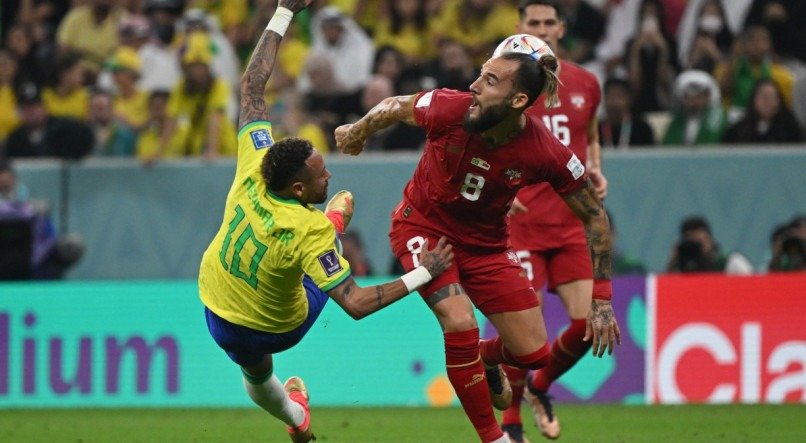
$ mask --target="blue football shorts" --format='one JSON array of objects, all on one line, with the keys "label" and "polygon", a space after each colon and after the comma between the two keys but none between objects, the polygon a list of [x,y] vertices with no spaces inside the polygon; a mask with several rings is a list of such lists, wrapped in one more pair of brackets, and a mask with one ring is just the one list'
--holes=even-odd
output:
[{"label": "blue football shorts", "polygon": [[255,330],[247,327],[234,324],[220,317],[205,307],[205,313],[208,330],[216,342],[227,354],[231,360],[241,366],[251,366],[260,362],[266,354],[275,354],[286,350],[298,344],[310,329],[324,308],[328,298],[327,294],[315,285],[308,275],[304,275],[303,283],[308,301],[308,315],[302,324],[293,330],[282,333],[273,333]]}]

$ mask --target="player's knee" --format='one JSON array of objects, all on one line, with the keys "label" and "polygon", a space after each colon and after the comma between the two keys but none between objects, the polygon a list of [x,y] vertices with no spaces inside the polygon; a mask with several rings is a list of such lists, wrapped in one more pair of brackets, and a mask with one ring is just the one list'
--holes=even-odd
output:
[{"label": "player's knee", "polygon": [[472,313],[459,313],[440,317],[440,322],[445,332],[457,332],[466,331],[479,328],[474,315]]}]

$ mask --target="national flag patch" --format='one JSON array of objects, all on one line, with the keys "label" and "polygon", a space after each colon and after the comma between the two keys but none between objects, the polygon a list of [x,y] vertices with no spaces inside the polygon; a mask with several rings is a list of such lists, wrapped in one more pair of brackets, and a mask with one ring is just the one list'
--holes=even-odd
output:
[{"label": "national flag patch", "polygon": [[335,250],[329,250],[329,251],[317,257],[326,275],[330,277],[334,275],[343,269],[337,254]]},{"label": "national flag patch", "polygon": [[572,175],[575,180],[579,178],[584,174],[585,168],[574,153],[571,158],[568,162],[566,166],[569,171],[570,171]]},{"label": "national flag patch", "polygon": [[485,170],[489,170],[490,168],[490,164],[481,158],[475,157],[471,159],[471,164]]},{"label": "national flag patch", "polygon": [[250,136],[252,140],[255,149],[258,150],[262,149],[267,148],[273,145],[273,140],[268,130],[264,128],[262,128],[250,132]]}]

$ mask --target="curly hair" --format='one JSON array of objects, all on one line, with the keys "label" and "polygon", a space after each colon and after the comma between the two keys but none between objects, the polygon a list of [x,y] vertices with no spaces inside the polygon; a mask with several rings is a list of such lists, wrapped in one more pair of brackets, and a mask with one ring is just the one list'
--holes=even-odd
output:
[{"label": "curly hair", "polygon": [[279,191],[290,185],[293,181],[306,166],[306,161],[313,152],[313,145],[307,140],[294,137],[289,137],[275,143],[266,154],[263,159],[261,166],[261,174],[270,191]]}]

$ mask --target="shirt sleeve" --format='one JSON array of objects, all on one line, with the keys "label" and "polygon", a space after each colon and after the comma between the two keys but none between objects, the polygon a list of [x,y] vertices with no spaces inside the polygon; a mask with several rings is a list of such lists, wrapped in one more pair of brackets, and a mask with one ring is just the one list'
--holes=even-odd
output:
[{"label": "shirt sleeve", "polygon": [[580,189],[583,185],[587,177],[585,167],[573,151],[560,143],[546,127],[538,125],[539,143],[545,148],[538,151],[546,157],[541,161],[545,166],[543,173],[542,181],[548,182],[559,195],[566,195],[572,193]]},{"label": "shirt sleeve", "polygon": [[238,157],[237,162],[236,175],[249,174],[257,168],[258,168],[263,157],[274,143],[271,123],[267,121],[254,121],[247,124],[240,129],[237,136],[238,144]]},{"label": "shirt sleeve", "polygon": [[302,250],[302,268],[304,273],[309,276],[316,285],[324,291],[329,291],[343,282],[351,275],[350,265],[340,254],[337,244],[337,235],[335,229],[328,219],[322,213],[312,215],[318,218],[307,234],[301,246]]},{"label": "shirt sleeve", "polygon": [[417,124],[423,128],[429,135],[437,131],[460,123],[472,100],[470,93],[464,93],[447,89],[437,89],[430,91],[421,93],[417,96],[414,107],[414,118]]}]

